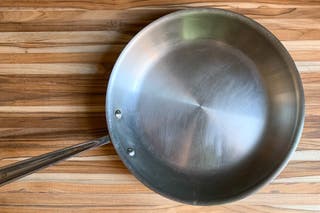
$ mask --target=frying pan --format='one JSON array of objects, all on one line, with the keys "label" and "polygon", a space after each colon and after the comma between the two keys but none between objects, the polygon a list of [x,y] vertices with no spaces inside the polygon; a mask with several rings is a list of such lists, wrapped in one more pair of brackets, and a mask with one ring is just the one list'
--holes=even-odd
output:
[{"label": "frying pan", "polygon": [[[108,85],[106,97],[106,117],[111,140],[119,156],[126,166],[140,181],[153,190],[169,198],[190,204],[206,205],[223,203],[242,198],[250,194],[274,178],[284,167],[297,146],[302,132],[304,117],[304,99],[302,83],[292,58],[276,37],[263,27],[252,20],[236,13],[218,9],[194,9],[175,12],[158,19],[146,27],[132,39],[122,52],[113,69]],[[36,157],[1,168],[0,175],[2,185],[56,162],[88,149],[108,143],[109,135],[101,138]]]}]

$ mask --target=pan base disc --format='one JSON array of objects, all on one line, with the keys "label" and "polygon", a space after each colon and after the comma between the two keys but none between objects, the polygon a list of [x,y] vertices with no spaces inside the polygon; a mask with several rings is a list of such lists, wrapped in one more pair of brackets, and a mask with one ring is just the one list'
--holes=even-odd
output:
[{"label": "pan base disc", "polygon": [[253,61],[240,51],[224,43],[212,40],[204,39],[195,41],[185,41],[172,46],[163,54],[146,67],[140,89],[135,111],[139,112],[139,127],[142,144],[157,157],[171,166],[184,172],[199,173],[205,173],[223,169],[231,168],[239,164],[252,152],[261,139],[267,118],[267,97],[258,71]]}]

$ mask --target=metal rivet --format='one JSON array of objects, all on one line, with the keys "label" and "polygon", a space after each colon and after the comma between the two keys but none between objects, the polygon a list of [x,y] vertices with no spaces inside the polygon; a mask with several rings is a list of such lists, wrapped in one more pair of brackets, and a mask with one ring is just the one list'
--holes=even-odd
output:
[{"label": "metal rivet", "polygon": [[122,115],[121,111],[118,109],[115,111],[115,116],[117,119],[121,119]]},{"label": "metal rivet", "polygon": [[128,155],[132,157],[135,155],[135,152],[133,148],[128,148],[127,151]]}]

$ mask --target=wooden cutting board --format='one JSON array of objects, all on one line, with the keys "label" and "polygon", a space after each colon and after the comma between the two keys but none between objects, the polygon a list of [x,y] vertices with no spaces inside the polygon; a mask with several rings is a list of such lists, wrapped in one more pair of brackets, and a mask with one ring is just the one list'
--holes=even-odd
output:
[{"label": "wooden cutting board", "polygon": [[0,0],[0,165],[5,165],[23,159],[101,136],[106,134],[104,111],[105,88],[113,65],[120,51],[137,32],[153,20],[172,11],[193,7],[216,7],[236,11],[254,19],[270,30],[281,40],[295,60],[303,81],[306,99],[306,114],[304,132],[297,151],[287,167],[273,183],[263,188],[255,194],[241,201],[226,205],[207,207],[193,207],[169,200],[149,190],[133,177],[120,161],[112,146],[108,145],[85,153],[0,188],[0,212],[107,212],[114,211],[193,212],[197,210],[203,212],[273,212],[320,211],[320,0],[296,0],[290,1],[260,0],[256,2],[249,0],[240,1],[168,0],[90,0],[47,0]]}]

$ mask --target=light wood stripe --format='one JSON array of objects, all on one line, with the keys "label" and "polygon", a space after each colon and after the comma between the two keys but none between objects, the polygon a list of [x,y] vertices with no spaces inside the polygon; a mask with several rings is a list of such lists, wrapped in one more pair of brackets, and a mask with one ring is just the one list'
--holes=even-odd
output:
[{"label": "light wood stripe", "polygon": [[102,106],[0,106],[0,113],[17,113],[15,112],[24,113],[33,113],[37,112],[41,113],[46,112],[66,112],[64,113],[73,112],[104,112],[106,107]]},{"label": "light wood stripe", "polygon": [[318,183],[320,178],[320,176],[305,176],[301,177],[296,177],[282,178],[278,178],[273,181],[275,183],[298,183],[296,182],[303,183]]},{"label": "light wood stripe", "polygon": [[[92,52],[80,53],[76,52],[64,53],[45,53],[47,54],[39,53],[27,53],[29,54],[21,53],[0,53],[0,63],[9,64],[41,63],[104,63],[112,66],[115,62],[124,46],[115,45],[110,51],[106,52]],[[299,61],[319,61],[320,55],[319,51],[315,50],[316,51],[302,50],[295,51],[289,51],[293,59]]]},{"label": "light wood stripe", "polygon": [[[116,155],[108,155],[106,156],[90,156],[76,157],[72,157],[65,160],[67,161],[106,161],[115,160],[119,160],[119,157]],[[1,161],[10,161],[10,163],[25,160],[29,158],[23,158],[17,157],[19,158],[2,158]]]},{"label": "light wood stripe", "polygon": [[94,184],[117,184],[134,183],[138,183],[138,181],[134,176],[125,174],[94,174],[72,173],[36,173],[25,177],[22,179],[18,180],[18,182],[40,182],[44,181],[55,182],[74,182],[86,184],[86,183],[91,184],[94,180]]},{"label": "light wood stripe", "polygon": [[91,74],[95,75],[100,74],[105,74],[105,67],[99,64],[95,64],[73,63],[64,63],[42,64],[38,64],[34,63],[32,64],[0,64],[0,75],[74,75],[82,75],[82,74],[86,75]]},{"label": "light wood stripe", "polygon": [[[45,53],[47,54],[39,53],[32,53],[28,54],[22,53],[0,53],[0,63],[6,63],[4,64],[11,63],[15,64],[36,63],[109,63],[109,65],[114,64],[117,58],[120,53],[122,48],[116,47],[111,49],[113,50],[106,53],[90,53],[92,52],[86,53]],[[306,55],[307,59],[301,59],[303,60],[313,60],[313,56],[307,56]],[[297,57],[299,58],[299,54]]]},{"label": "light wood stripe", "polygon": [[320,161],[320,150],[307,150],[305,151],[296,151],[292,157],[291,160],[294,161]]},{"label": "light wood stripe", "polygon": [[[72,75],[86,75],[93,74],[91,75],[106,74],[106,67],[100,64],[71,63],[54,63],[50,64],[50,63],[43,64],[39,63],[27,64],[0,64],[0,75]],[[295,61],[296,65],[300,73],[301,72],[320,72],[320,61]]]},{"label": "light wood stripe", "polygon": [[81,53],[107,53],[105,52],[121,49],[125,46],[123,45],[84,45],[82,46],[73,46],[53,47],[40,47],[35,48],[17,47],[12,47],[4,46],[0,47],[0,53],[30,53]]},{"label": "light wood stripe", "polygon": [[287,205],[320,205],[320,194],[298,194],[300,193],[292,194],[259,194],[259,193],[255,195],[257,196],[252,196],[245,199],[241,201],[242,203],[251,204],[262,204],[269,205],[267,204],[278,205],[283,205],[283,200],[285,200]]},{"label": "light wood stripe", "polygon": [[0,44],[10,44],[22,47],[37,47],[41,48],[41,44],[45,44],[55,46],[53,45],[74,44],[102,44],[106,43],[111,44],[115,42],[120,43],[126,43],[133,36],[115,31],[79,31],[75,32],[0,32]]},{"label": "light wood stripe", "polygon": [[263,25],[269,29],[289,28],[296,29],[303,29],[307,28],[303,25],[307,25],[309,29],[319,29],[320,27],[320,23],[319,21],[320,19],[300,19],[296,18],[298,19],[255,19],[257,22]]},{"label": "light wood stripe", "polygon": [[[297,41],[284,41],[282,42],[283,44],[287,49],[289,51],[305,50],[312,51],[320,51],[320,40],[301,40]],[[320,19],[319,20],[320,22]]]},{"label": "light wood stripe", "polygon": [[295,62],[297,67],[300,73],[301,72],[320,72],[320,61],[297,61]]},{"label": "light wood stripe", "polygon": [[[25,45],[21,45],[22,47],[16,46],[11,46],[11,44],[0,46],[0,53],[58,53],[82,53],[86,52],[91,53],[105,53],[111,51],[118,50],[124,48],[126,42],[119,42],[123,44],[109,45],[111,44],[105,45],[104,43],[100,44],[92,45],[79,45],[73,46],[72,43],[65,44],[59,43],[61,46],[53,44],[49,44],[43,43],[39,43],[34,43]],[[298,51],[320,51],[320,40],[301,40],[299,41],[283,41],[284,46],[291,52]],[[30,45],[31,47],[23,47],[24,46],[28,46]],[[39,47],[33,47],[31,46],[41,46]]]},{"label": "light wood stripe", "polygon": [[291,209],[296,211],[297,210],[303,210],[312,211],[316,211],[320,212],[320,206],[318,205],[272,205],[273,207],[280,208],[285,210],[286,209]]}]

